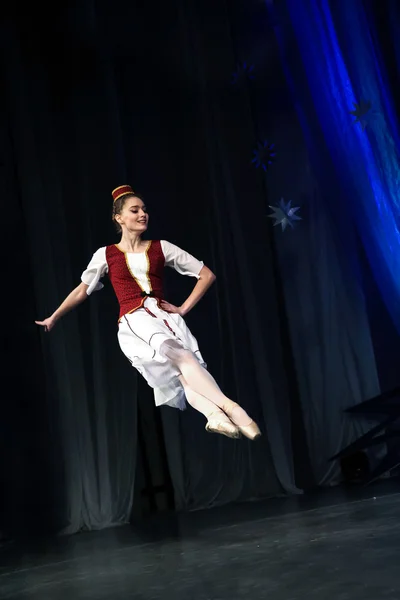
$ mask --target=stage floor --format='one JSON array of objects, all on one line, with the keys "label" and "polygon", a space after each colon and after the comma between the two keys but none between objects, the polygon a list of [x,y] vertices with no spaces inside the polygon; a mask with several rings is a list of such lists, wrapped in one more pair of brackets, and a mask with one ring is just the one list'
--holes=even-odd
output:
[{"label": "stage floor", "polygon": [[178,516],[167,516],[147,520],[140,525],[126,526],[105,531],[79,534],[63,539],[4,544],[0,549],[0,600],[151,600],[155,599],[188,600],[259,600],[398,600],[400,596],[400,479],[391,479],[378,482],[368,487],[340,487],[297,498],[277,499],[232,506]]}]

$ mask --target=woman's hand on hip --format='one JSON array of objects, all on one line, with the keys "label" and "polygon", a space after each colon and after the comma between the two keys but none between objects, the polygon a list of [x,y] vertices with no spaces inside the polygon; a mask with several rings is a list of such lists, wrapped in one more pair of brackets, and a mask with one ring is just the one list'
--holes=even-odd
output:
[{"label": "woman's hand on hip", "polygon": [[183,309],[165,301],[166,300],[161,300],[160,305],[163,310],[169,313],[175,314],[179,314],[180,316],[184,316],[184,312]]}]

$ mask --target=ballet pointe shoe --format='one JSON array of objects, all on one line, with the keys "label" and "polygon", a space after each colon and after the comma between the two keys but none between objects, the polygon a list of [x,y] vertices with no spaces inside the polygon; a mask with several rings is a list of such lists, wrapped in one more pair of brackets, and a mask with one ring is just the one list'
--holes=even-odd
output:
[{"label": "ballet pointe shoe", "polygon": [[218,433],[225,436],[233,439],[237,439],[241,437],[239,429],[236,425],[229,420],[221,420],[219,415],[222,413],[217,412],[212,414],[208,417],[208,421],[205,427],[206,431],[212,433]]},{"label": "ballet pointe shoe", "polygon": [[246,437],[250,440],[254,441],[260,437],[261,437],[261,432],[256,422],[252,420],[252,421],[249,425],[245,426],[238,426],[239,431]]},{"label": "ballet pointe shoe", "polygon": [[229,417],[243,435],[250,440],[254,441],[260,437],[261,437],[261,432],[256,422],[253,420],[247,425],[245,426],[237,424],[234,419],[233,414],[235,407],[241,408],[236,402],[232,402],[231,406],[225,410],[224,406],[224,411]]}]

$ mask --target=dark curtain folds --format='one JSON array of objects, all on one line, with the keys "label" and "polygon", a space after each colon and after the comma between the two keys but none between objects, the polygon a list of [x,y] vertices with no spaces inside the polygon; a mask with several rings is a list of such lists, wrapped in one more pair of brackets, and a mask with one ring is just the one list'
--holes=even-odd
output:
[{"label": "dark curtain folds", "polygon": [[[237,444],[205,433],[202,417],[190,410],[183,415],[166,408],[163,412],[167,449],[177,508],[210,506],[218,503],[295,491],[285,393],[268,363],[263,337],[273,346],[275,334],[261,333],[269,324],[251,314],[256,290],[244,291],[252,277],[246,266],[251,258],[242,252],[244,241],[229,235],[227,216],[233,216],[230,174],[213,172],[216,149],[207,146],[213,138],[212,104],[219,91],[212,80],[211,92],[204,89],[214,74],[202,73],[201,47],[186,50],[186,21],[206,17],[177,4],[161,9],[162,17],[155,23],[152,8],[115,3],[112,8],[87,2],[54,10],[52,31],[46,36],[40,13],[34,9],[20,19],[11,14],[3,26],[2,44],[8,55],[3,67],[7,84],[8,113],[17,173],[16,185],[27,226],[28,261],[34,277],[34,295],[38,319],[50,313],[76,284],[94,249],[115,240],[109,219],[111,189],[126,179],[144,194],[153,216],[151,236],[169,239],[206,261],[218,274],[218,286],[188,320],[198,337],[211,371],[225,388],[253,413],[266,433],[259,445]],[[128,521],[132,504],[136,449],[136,376],[119,351],[116,339],[116,303],[108,287],[58,324],[51,336],[41,336],[44,366],[49,384],[49,401],[56,406],[54,421],[62,443],[61,465],[66,477],[64,532],[100,528]],[[167,282],[172,301],[180,301],[194,282],[181,281],[172,273]],[[279,409],[280,422],[269,419],[270,435],[265,429],[264,412]],[[284,386],[284,369],[278,350],[270,351],[280,372],[279,379]],[[199,94],[208,96],[207,114]],[[259,274],[265,280],[257,285],[268,286],[267,274]],[[251,336],[248,331],[250,314],[253,319]],[[280,317],[269,314],[268,319],[278,322]],[[240,255],[240,271],[234,258]],[[246,176],[253,186],[250,169]],[[256,237],[265,237],[264,228]]]},{"label": "dark curtain folds", "polygon": [[[375,11],[373,2],[360,3],[355,0],[340,4],[326,0],[308,0],[301,3],[289,1],[275,4],[282,34],[292,45],[293,50],[286,64],[291,78],[295,83],[295,92],[310,127],[320,129],[342,194],[346,199],[345,218],[352,219],[362,242],[379,288],[395,326],[400,331],[399,310],[400,285],[398,275],[400,263],[399,203],[397,191],[400,173],[399,147],[400,143],[396,99],[391,90],[389,71],[391,62],[385,59],[385,46],[379,41],[378,29],[390,38],[388,23],[378,18],[381,11],[388,12],[389,3],[382,3],[382,10]],[[394,28],[397,24],[398,14],[393,10],[389,17]],[[350,113],[358,110],[358,119]],[[313,144],[317,140],[314,133]]]},{"label": "dark curtain folds", "polygon": [[[342,417],[343,408],[371,396],[379,390],[352,227],[343,227],[331,207],[332,190],[324,165],[315,161],[302,116],[285,80],[285,66],[263,3],[179,0],[154,6],[150,3],[86,1],[54,8],[52,29],[46,29],[39,6],[21,14],[11,13],[3,20],[1,32],[6,110],[6,150],[16,168],[9,192],[18,198],[27,247],[14,249],[31,276],[31,293],[24,299],[21,319],[34,338],[34,348],[47,382],[45,390],[34,385],[32,404],[48,403],[49,427],[59,442],[60,480],[64,481],[59,518],[63,532],[101,528],[130,521],[138,445],[138,380],[117,344],[117,306],[109,285],[60,322],[51,335],[39,335],[31,321],[49,314],[78,282],[81,273],[96,248],[117,241],[110,218],[112,188],[130,182],[145,198],[151,217],[149,236],[170,240],[203,260],[217,275],[217,283],[187,319],[211,371],[226,393],[241,403],[261,425],[264,435],[257,445],[206,434],[203,417],[190,408],[182,413],[164,406],[160,411],[176,510],[199,509],[229,502],[300,492],[308,480],[324,486],[339,481],[338,467],[328,464],[328,457],[360,432]],[[304,219],[296,230],[281,234],[266,215],[282,195],[300,206]],[[268,176],[261,175],[250,161],[258,137],[279,141],[279,159]],[[231,86],[231,76],[239,61],[250,56],[258,68],[256,86]],[[169,301],[180,304],[195,282],[168,271],[166,284]],[[143,437],[151,436],[144,423]]]},{"label": "dark curtain folds", "polygon": [[[290,33],[280,22],[276,27],[276,14],[260,9],[256,2],[243,3],[230,14],[232,35],[241,61],[254,66],[254,79],[247,82],[247,98],[256,139],[275,145],[276,155],[265,176],[269,205],[276,206],[282,198],[299,209],[300,221],[293,230],[283,232],[279,226],[274,229],[274,236],[286,310],[287,321],[312,472],[317,485],[330,485],[341,480],[340,465],[328,461],[331,457],[365,431],[366,424],[350,420],[344,413],[344,409],[379,393],[379,383],[360,273],[361,269],[354,226],[343,218],[343,213],[331,209],[338,191],[331,171],[323,159],[324,147],[318,147],[316,156],[308,143],[308,122],[303,117],[303,97],[294,90],[291,77],[292,65],[296,52]],[[276,35],[264,41],[265,29],[275,25]],[[301,72],[296,71],[298,84],[307,87]],[[273,211],[266,205],[266,214]]]},{"label": "dark curtain folds", "polygon": [[[79,282],[80,273],[100,241],[111,234],[106,213],[99,219],[100,187],[111,189],[116,179],[125,176],[123,161],[117,160],[121,152],[117,141],[118,117],[109,87],[107,63],[102,58],[89,6],[82,4],[78,10],[58,8],[50,32],[35,7],[20,18],[11,16],[2,26],[3,47],[7,57],[4,67],[8,99],[8,113],[12,142],[7,150],[14,156],[16,167],[15,192],[19,195],[26,232],[27,249],[21,256],[33,274],[33,296],[25,302],[34,301],[36,318],[45,318]],[[41,345],[48,386],[48,403],[62,448],[59,467],[65,478],[64,514],[59,526],[67,533],[84,528],[97,529],[129,520],[135,472],[136,435],[136,380],[112,344],[116,332],[115,301],[107,292],[60,322],[50,336],[42,336]],[[22,314],[25,328],[32,331],[34,318],[31,310]],[[40,403],[41,390],[36,390],[31,402]]]},{"label": "dark curtain folds", "polygon": [[[240,215],[241,229],[235,234],[233,217],[242,211],[241,196],[233,194],[233,175],[226,170],[226,153],[221,144],[230,145],[240,103],[232,97],[226,63],[230,60],[230,51],[214,64],[213,52],[218,44],[217,36],[227,35],[224,24],[225,12],[221,4],[219,15],[212,13],[219,21],[215,32],[209,24],[210,5],[198,9],[185,3],[177,4],[162,11],[159,29],[155,26],[154,37],[146,41],[139,54],[147,59],[135,62],[127,30],[121,34],[121,27],[129,27],[132,38],[137,39],[141,22],[133,17],[124,24],[119,19],[107,24],[107,32],[119,31],[118,51],[125,59],[115,58],[116,79],[127,129],[133,132],[128,141],[129,153],[137,158],[139,187],[148,190],[149,199],[160,197],[160,215],[156,214],[151,227],[155,236],[165,236],[165,222],[170,232],[169,239],[203,259],[217,274],[216,288],[187,319],[197,337],[209,367],[227,394],[237,399],[261,422],[276,424],[258,446],[230,444],[224,439],[206,436],[198,415],[189,410],[183,415],[162,409],[171,474],[175,488],[176,502],[179,508],[199,508],[229,501],[295,491],[290,434],[289,401],[285,393],[285,373],[279,348],[278,307],[272,306],[266,317],[257,314],[265,288],[273,284],[252,260],[259,255],[266,224],[262,216],[263,198],[260,194],[256,214],[261,214],[260,232],[245,230],[246,222]],[[133,66],[138,64],[139,71],[152,64],[152,75],[147,86],[137,86],[131,94],[127,93]],[[193,283],[171,275],[166,280],[174,302],[185,296]],[[144,150],[153,142],[155,178],[150,176]],[[171,49],[165,37],[168,23],[169,31],[175,31],[173,63],[170,55]],[[247,254],[240,239],[242,235],[257,241]],[[246,170],[242,185],[255,186],[251,168]],[[140,13],[144,22],[152,23],[152,12],[150,7]],[[242,136],[234,141],[234,153],[243,152],[243,132]],[[274,362],[275,378],[271,381],[268,373],[270,356]],[[252,298],[255,280],[260,289],[258,305]],[[266,257],[261,261],[268,267],[272,261],[266,241]],[[273,313],[273,330],[263,340],[262,327],[268,331]],[[231,122],[224,120],[221,114],[227,108],[232,114]],[[264,411],[276,411],[278,416],[265,417]],[[177,73],[176,56],[182,57]],[[140,123],[134,120],[134,114],[141,114]],[[270,302],[274,303],[274,294],[268,294]],[[163,57],[159,58],[159,47],[163,48]],[[209,468],[210,463],[217,464],[219,468]],[[207,57],[208,43],[212,51]],[[213,463],[216,451],[219,459]]]}]

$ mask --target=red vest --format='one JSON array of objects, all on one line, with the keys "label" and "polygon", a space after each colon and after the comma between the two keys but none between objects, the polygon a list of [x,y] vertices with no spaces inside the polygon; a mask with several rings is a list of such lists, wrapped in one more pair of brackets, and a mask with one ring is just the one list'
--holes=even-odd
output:
[{"label": "red vest", "polygon": [[119,319],[127,313],[131,313],[142,307],[147,297],[154,297],[158,300],[163,299],[163,279],[165,260],[160,241],[152,241],[147,248],[146,253],[147,262],[148,266],[147,275],[150,285],[151,292],[148,293],[144,291],[137,280],[134,276],[129,267],[127,255],[122,251],[118,249],[116,245],[106,246],[106,258],[108,266],[108,275],[118,300],[120,306]]}]

